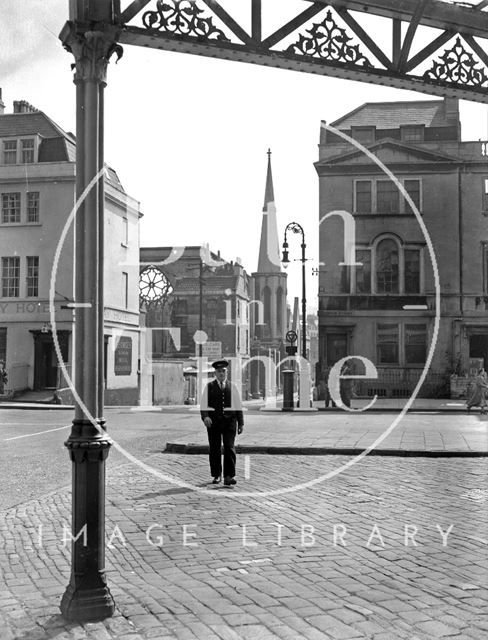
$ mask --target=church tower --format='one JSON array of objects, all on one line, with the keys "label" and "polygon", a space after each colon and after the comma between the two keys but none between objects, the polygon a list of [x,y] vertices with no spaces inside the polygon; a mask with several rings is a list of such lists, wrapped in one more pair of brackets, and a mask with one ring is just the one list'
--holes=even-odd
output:
[{"label": "church tower", "polygon": [[[287,274],[282,271],[279,248],[279,242],[271,163],[271,151],[267,150],[268,160],[262,221],[258,263],[258,270],[252,274],[251,287],[252,299],[261,303],[259,307],[255,301],[252,305],[251,335],[253,339],[251,343],[251,356],[256,355],[272,356],[277,363],[284,355],[284,343],[287,330]],[[265,392],[260,383],[258,392]],[[262,313],[258,312],[261,306]]]}]

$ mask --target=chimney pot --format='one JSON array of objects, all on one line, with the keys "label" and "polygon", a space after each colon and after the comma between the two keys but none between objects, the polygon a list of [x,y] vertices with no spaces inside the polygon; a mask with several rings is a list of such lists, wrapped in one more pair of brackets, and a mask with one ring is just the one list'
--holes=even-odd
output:
[{"label": "chimney pot", "polygon": [[35,107],[25,100],[15,100],[13,103],[13,113],[33,113],[39,111]]}]

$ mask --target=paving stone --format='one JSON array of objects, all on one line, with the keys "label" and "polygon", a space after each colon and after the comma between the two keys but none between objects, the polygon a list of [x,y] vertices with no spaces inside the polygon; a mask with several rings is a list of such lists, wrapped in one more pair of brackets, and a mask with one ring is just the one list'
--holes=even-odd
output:
[{"label": "paving stone", "polygon": [[147,613],[145,614],[137,614],[131,616],[131,621],[136,631],[141,632],[147,629],[156,628],[160,627],[160,622],[157,617]]},{"label": "paving stone", "polygon": [[427,613],[428,612],[423,611],[413,610],[407,611],[398,611],[398,617],[412,624],[413,625],[418,622],[427,621],[431,620],[432,616]]},{"label": "paving stone", "polygon": [[258,622],[258,619],[254,616],[249,614],[243,613],[237,613],[223,616],[225,622],[232,628],[239,627],[246,625],[252,625]]},{"label": "paving stone", "polygon": [[[10,532],[9,552],[0,548],[0,585],[7,574],[12,588],[0,590],[0,630],[9,628],[1,621],[10,606],[15,613],[10,621],[24,631],[41,619],[56,640],[98,640],[97,631],[102,628],[111,640],[163,640],[206,640],[205,633],[220,640],[242,640],[242,632],[253,640],[273,638],[317,640],[364,637],[376,640],[432,640],[437,637],[485,638],[488,620],[479,616],[487,589],[462,589],[454,585],[481,583],[487,567],[479,562],[487,546],[467,538],[474,526],[481,537],[488,524],[486,505],[470,502],[459,496],[487,482],[488,461],[464,459],[437,460],[369,458],[329,481],[315,486],[313,491],[288,494],[279,500],[281,508],[246,498],[218,499],[195,492],[175,493],[173,487],[127,465],[108,477],[109,529],[117,521],[129,543],[109,553],[109,580],[120,614],[85,630],[48,616],[59,614],[59,600],[68,581],[69,551],[61,548],[55,529],[52,542],[40,550],[20,535],[32,508],[40,522],[69,520],[69,489],[62,489],[53,495],[7,511],[3,522]],[[290,474],[311,478],[349,458],[305,456],[269,456],[267,466],[256,464],[258,489],[272,488]],[[200,468],[206,480],[206,457],[193,457],[190,468],[187,457],[176,455],[153,461],[166,471],[197,482]],[[164,523],[165,546],[156,552],[145,540],[144,530],[155,521]],[[422,534],[423,547],[402,546],[404,521],[415,522]],[[447,549],[443,549],[434,523],[454,522],[460,531]],[[182,548],[181,524],[198,522],[198,548]],[[226,524],[253,523],[252,536],[259,547],[243,549],[240,530],[227,529]],[[300,546],[300,524],[314,522],[318,541],[313,549]],[[364,546],[376,520],[389,548],[372,551]],[[343,521],[348,531],[346,548],[332,547],[332,525]],[[283,521],[283,546],[277,547],[270,522]],[[241,560],[268,558],[267,562],[242,564]],[[23,555],[18,547],[21,543],[31,545]],[[471,575],[465,566],[480,568]],[[218,567],[229,569],[216,574]]]},{"label": "paving stone", "polygon": [[89,623],[83,625],[85,630],[87,634],[87,638],[99,640],[109,640],[113,637],[104,626],[102,622],[98,623],[93,624]]},{"label": "paving stone", "polygon": [[359,613],[347,608],[341,609],[334,609],[330,611],[330,615],[338,620],[343,623],[348,625],[354,622],[364,620],[364,616]]},{"label": "paving stone", "polygon": [[238,634],[235,630],[231,629],[226,625],[210,625],[210,627],[215,634],[219,636],[223,640],[240,640],[240,636]]},{"label": "paving stone", "polygon": [[416,624],[416,628],[425,633],[430,634],[432,638],[438,638],[452,635],[456,633],[456,629],[452,627],[446,626],[443,622],[439,621],[427,621],[425,622],[421,622]]},{"label": "paving stone", "polygon": [[355,622],[350,625],[368,637],[373,637],[374,634],[380,633],[384,632],[384,628],[375,622],[370,620],[362,620],[364,621]]},{"label": "paving stone", "polygon": [[400,600],[381,600],[381,607],[386,609],[391,612],[398,613],[407,611],[411,611],[415,608],[410,603]]},{"label": "paving stone", "polygon": [[325,632],[334,639],[344,639],[361,637],[363,634],[354,628],[342,623],[331,615],[327,614],[323,614],[323,615],[307,618],[307,622],[318,629]]},{"label": "paving stone", "polygon": [[295,630],[298,634],[297,638],[305,638],[308,640],[323,640],[324,637],[329,638],[333,638],[325,631],[321,631],[316,628],[307,622],[299,618],[294,617],[290,618],[284,618],[284,622],[291,628]]}]

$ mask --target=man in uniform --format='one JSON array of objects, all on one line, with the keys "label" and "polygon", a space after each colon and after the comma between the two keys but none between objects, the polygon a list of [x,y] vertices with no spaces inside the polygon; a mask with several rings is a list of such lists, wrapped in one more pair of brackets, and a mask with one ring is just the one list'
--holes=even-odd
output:
[{"label": "man in uniform", "polygon": [[236,456],[235,443],[236,433],[242,434],[244,423],[243,414],[239,392],[236,386],[227,379],[227,372],[229,364],[228,360],[219,360],[211,364],[215,371],[215,379],[208,383],[203,393],[201,405],[201,417],[207,429],[209,448],[209,457],[210,469],[214,485],[222,480],[222,469],[221,448],[223,442],[224,452],[224,461],[223,465],[224,485],[228,486],[236,484],[235,475]]}]

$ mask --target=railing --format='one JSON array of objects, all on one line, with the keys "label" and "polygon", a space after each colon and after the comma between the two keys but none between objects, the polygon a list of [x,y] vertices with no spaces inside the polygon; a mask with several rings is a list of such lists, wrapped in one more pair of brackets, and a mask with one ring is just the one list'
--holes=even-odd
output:
[{"label": "railing", "polygon": [[[376,294],[344,294],[324,295],[324,291],[320,291],[319,306],[319,311],[334,312],[336,316],[338,312],[350,312],[393,310],[401,310],[406,306],[427,306],[426,311],[435,312],[435,294],[431,293],[423,295],[414,295],[392,294],[388,295]],[[488,296],[484,293],[463,295],[463,307],[465,311],[483,312],[488,311]],[[460,294],[443,292],[441,294],[441,314],[459,310],[460,304]]]},{"label": "railing", "polygon": [[18,363],[10,366],[7,371],[8,376],[8,380],[4,387],[4,394],[9,395],[14,392],[23,390],[28,388],[28,379],[29,365],[25,363]]},{"label": "railing", "polygon": [[[359,396],[371,397],[375,395],[386,398],[406,398],[410,397],[420,378],[422,369],[391,369],[377,368],[378,374],[378,379],[360,379],[354,381],[354,393]],[[439,372],[433,372],[429,371],[423,384],[419,392],[419,397],[449,397],[450,387],[450,378],[448,374]]]},{"label": "railing", "polygon": [[374,294],[354,295],[345,294],[334,296],[324,296],[319,299],[319,310],[324,311],[370,311],[387,310],[401,310],[406,306],[410,305],[423,306],[428,306],[429,302],[428,296],[420,295],[400,295],[396,294],[388,295]]}]

